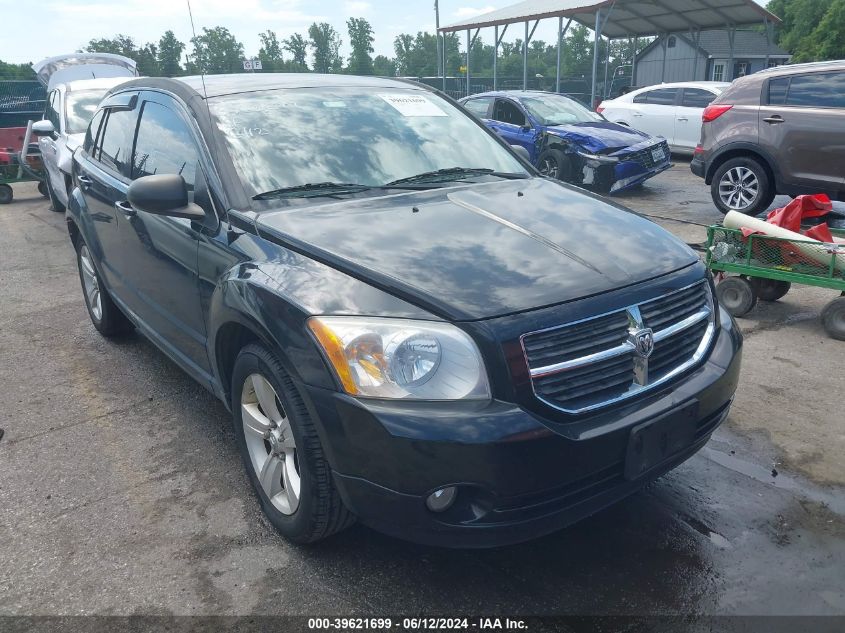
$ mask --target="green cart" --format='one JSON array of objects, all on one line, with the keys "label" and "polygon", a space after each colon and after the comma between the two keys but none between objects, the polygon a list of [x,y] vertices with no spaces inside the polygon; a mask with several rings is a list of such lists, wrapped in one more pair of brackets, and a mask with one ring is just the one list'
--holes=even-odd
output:
[{"label": "green cart", "polygon": [[[829,303],[822,312],[822,321],[828,335],[839,340],[845,340],[845,244],[827,244],[806,240],[792,240],[754,234],[746,238],[741,231],[716,225],[708,228],[707,265],[712,271],[732,274],[717,285],[717,295],[722,305],[734,316],[743,316],[751,311],[759,300],[775,301],[786,295],[793,283],[828,288],[837,292],[841,295]],[[834,237],[845,238],[845,230],[830,230]]]},{"label": "green cart", "polygon": [[15,183],[26,182],[38,182],[38,191],[45,197],[49,196],[45,181],[46,174],[40,166],[40,158],[36,163],[24,164],[17,161],[6,164],[0,164],[0,204],[7,204],[12,202],[13,198],[13,191],[11,185]]}]

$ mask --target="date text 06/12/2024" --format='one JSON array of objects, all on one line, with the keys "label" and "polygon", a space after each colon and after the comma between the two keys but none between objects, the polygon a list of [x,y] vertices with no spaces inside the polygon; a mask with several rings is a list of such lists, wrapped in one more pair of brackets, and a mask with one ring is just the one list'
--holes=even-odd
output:
[{"label": "date text 06/12/2024", "polygon": [[308,630],[317,630],[445,630],[527,630],[526,621],[519,619],[488,617],[473,618],[415,617],[408,617],[400,619],[371,617],[367,618],[316,618],[308,618]]}]

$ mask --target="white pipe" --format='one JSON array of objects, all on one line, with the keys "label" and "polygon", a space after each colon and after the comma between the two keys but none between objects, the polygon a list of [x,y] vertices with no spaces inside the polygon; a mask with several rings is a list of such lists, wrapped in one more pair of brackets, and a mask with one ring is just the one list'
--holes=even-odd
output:
[{"label": "white pipe", "polygon": [[[830,246],[816,240],[753,217],[748,216],[738,212],[731,211],[726,214],[723,224],[726,228],[737,229],[751,229],[772,237],[794,240],[793,245],[805,256],[817,262],[822,266],[829,267],[831,262],[832,248],[842,252],[842,247]],[[835,267],[841,271],[845,271],[845,251],[841,254],[836,254],[836,260]]]}]

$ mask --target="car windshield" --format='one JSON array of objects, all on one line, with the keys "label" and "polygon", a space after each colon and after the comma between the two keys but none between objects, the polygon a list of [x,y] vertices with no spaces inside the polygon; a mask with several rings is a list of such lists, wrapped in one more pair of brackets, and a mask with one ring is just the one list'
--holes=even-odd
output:
[{"label": "car windshield", "polygon": [[602,117],[573,100],[562,95],[534,95],[527,97],[521,97],[520,101],[533,117],[542,125],[558,125],[582,123],[601,121]]},{"label": "car windshield", "polygon": [[92,117],[96,110],[106,90],[86,90],[82,91],[68,93],[66,101],[66,130],[68,134],[84,133],[87,129]]},{"label": "car windshield", "polygon": [[321,183],[353,183],[360,186],[379,187],[418,175],[447,169],[440,180],[496,176],[482,174],[483,170],[499,173],[527,175],[520,162],[471,118],[437,95],[419,90],[392,87],[379,89],[330,88],[273,90],[213,98],[209,100],[211,112],[224,136],[237,171],[249,197],[253,197],[283,189]]}]

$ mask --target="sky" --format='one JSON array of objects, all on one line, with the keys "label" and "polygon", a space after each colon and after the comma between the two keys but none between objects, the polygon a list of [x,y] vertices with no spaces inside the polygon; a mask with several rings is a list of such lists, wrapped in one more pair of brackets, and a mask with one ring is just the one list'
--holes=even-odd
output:
[{"label": "sky", "polygon": [[[81,48],[93,38],[108,37],[121,33],[133,37],[137,43],[156,42],[165,30],[173,30],[177,37],[187,44],[192,36],[186,0],[0,0],[0,13],[4,18],[3,34],[0,38],[0,60],[15,63],[34,62],[46,57],[72,52]],[[197,33],[204,27],[225,26],[243,43],[248,57],[257,54],[259,47],[258,33],[267,29],[274,30],[281,39],[297,31],[307,37],[307,27],[314,22],[330,22],[341,35],[343,42],[342,55],[349,56],[346,18],[363,17],[371,21],[375,34],[374,53],[394,57],[393,40],[397,34],[435,30],[434,0],[191,0]],[[446,25],[512,4],[519,0],[440,0],[441,25]],[[544,20],[536,31],[535,38],[555,41],[556,20]],[[510,29],[506,42],[519,37],[520,29]],[[482,40],[493,40],[491,31],[481,33]]]}]

